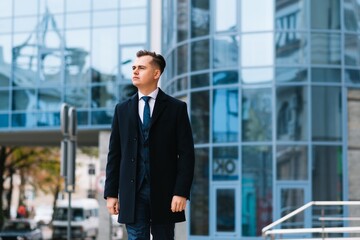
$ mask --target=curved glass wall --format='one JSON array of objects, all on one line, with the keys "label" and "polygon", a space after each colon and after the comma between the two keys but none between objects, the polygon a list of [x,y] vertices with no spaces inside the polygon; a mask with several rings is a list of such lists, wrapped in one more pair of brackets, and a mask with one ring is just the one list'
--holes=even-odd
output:
[{"label": "curved glass wall", "polygon": [[[163,52],[166,56],[169,66],[162,79],[162,86],[165,91],[180,98],[188,99],[197,157],[195,172],[194,189],[190,204],[189,239],[200,237],[207,239],[238,239],[242,237],[260,237],[262,228],[289,212],[310,201],[346,200],[353,198],[347,187],[353,176],[348,174],[348,164],[354,162],[359,151],[356,141],[360,135],[360,128],[348,120],[358,117],[356,107],[360,101],[360,44],[359,37],[360,17],[358,0],[332,0],[324,2],[307,0],[263,0],[247,1],[225,0],[163,0]],[[310,220],[319,213],[318,208],[283,225],[283,229],[293,226],[318,226],[319,222]],[[335,209],[332,214],[346,214],[346,209]],[[348,137],[351,128],[353,137]],[[343,226],[338,221],[335,226]]]},{"label": "curved glass wall", "polygon": [[60,122],[60,106],[64,102],[77,108],[79,128],[84,129],[109,127],[115,105],[118,101],[131,95],[134,91],[130,79],[130,62],[139,49],[148,48],[148,0],[129,1],[95,0],[76,1],[64,0],[31,0],[27,1],[15,0],[2,0],[0,5],[0,131],[7,131],[11,129],[35,129],[39,128],[58,129]]}]

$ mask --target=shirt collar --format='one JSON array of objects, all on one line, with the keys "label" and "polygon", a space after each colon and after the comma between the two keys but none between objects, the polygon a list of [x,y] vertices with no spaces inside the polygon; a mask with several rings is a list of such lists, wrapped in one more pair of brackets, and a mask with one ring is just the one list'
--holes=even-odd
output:
[{"label": "shirt collar", "polygon": [[[159,88],[156,88],[154,91],[147,95],[148,96],[149,96],[153,99],[155,100],[158,94],[159,90]],[[139,91],[138,92],[139,99],[140,101],[141,97],[145,96],[144,94]]]}]

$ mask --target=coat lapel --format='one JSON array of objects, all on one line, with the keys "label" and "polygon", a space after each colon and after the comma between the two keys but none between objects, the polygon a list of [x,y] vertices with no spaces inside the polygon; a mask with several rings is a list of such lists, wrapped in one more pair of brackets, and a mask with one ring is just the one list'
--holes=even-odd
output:
[{"label": "coat lapel", "polygon": [[134,127],[137,127],[138,119],[138,94],[136,94],[131,97],[128,107],[129,107],[128,111],[129,115],[130,124],[134,124]]},{"label": "coat lapel", "polygon": [[160,88],[156,99],[156,100],[152,116],[150,124],[150,128],[156,121],[161,114],[163,112],[167,105],[167,96]]}]

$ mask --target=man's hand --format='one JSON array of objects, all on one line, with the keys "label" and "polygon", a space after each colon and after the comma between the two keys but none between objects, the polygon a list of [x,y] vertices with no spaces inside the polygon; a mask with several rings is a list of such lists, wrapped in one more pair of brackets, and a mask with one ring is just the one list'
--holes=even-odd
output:
[{"label": "man's hand", "polygon": [[185,210],[186,206],[186,198],[184,197],[178,196],[174,195],[176,196],[173,196],[171,204],[171,211],[174,212],[180,212],[184,210]]},{"label": "man's hand", "polygon": [[106,199],[107,204],[107,208],[109,213],[113,215],[115,215],[119,214],[119,207],[118,198],[115,198],[107,197],[107,201]]}]

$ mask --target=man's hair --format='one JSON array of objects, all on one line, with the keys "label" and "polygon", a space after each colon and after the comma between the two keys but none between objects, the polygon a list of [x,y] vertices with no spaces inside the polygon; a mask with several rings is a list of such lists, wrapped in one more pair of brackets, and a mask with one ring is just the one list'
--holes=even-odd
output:
[{"label": "man's hair", "polygon": [[160,69],[160,70],[162,74],[166,66],[166,62],[163,56],[159,54],[156,54],[156,52],[152,52],[147,50],[141,50],[136,53],[137,58],[138,57],[147,56],[151,56],[153,59],[153,63],[155,63]]}]

